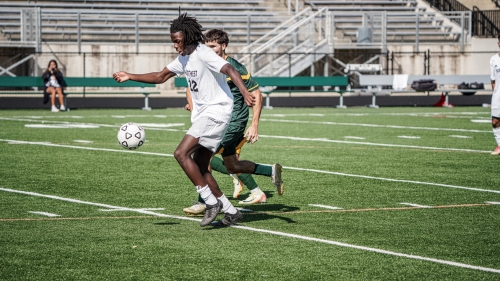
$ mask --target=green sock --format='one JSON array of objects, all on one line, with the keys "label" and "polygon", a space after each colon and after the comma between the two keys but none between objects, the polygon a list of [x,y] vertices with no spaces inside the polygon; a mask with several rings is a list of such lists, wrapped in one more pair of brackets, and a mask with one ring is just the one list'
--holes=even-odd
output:
[{"label": "green sock", "polygon": [[238,175],[238,177],[249,190],[251,190],[257,187],[258,187],[258,185],[255,181],[251,174],[242,174]]},{"label": "green sock", "polygon": [[229,174],[225,166],[223,160],[217,157],[213,157],[210,163],[211,169],[219,172],[225,174]]},{"label": "green sock", "polygon": [[272,166],[257,164],[255,164],[255,170],[253,173],[253,174],[267,176],[271,177],[272,173]]}]

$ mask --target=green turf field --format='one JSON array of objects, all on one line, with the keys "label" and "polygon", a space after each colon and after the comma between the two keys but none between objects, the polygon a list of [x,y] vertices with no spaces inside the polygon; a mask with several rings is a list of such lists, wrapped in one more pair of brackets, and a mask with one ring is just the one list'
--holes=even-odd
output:
[{"label": "green turf field", "polygon": [[[284,195],[278,196],[269,178],[256,176],[256,180],[269,199],[266,204],[242,206],[237,203],[248,195],[246,189],[238,199],[232,199],[232,180],[228,175],[213,174],[233,205],[247,209],[242,224],[230,228],[199,227],[200,217],[187,217],[181,210],[196,201],[195,189],[171,155],[190,125],[189,112],[179,109],[145,111],[137,110],[76,110],[51,114],[48,110],[0,110],[0,280],[500,280],[500,178],[498,170],[500,157],[489,155],[496,145],[492,134],[489,109],[477,107],[447,108],[406,108],[350,108],[346,110],[325,108],[263,110],[259,130],[259,142],[243,146],[242,158],[265,164],[283,164]],[[125,122],[141,123],[146,129],[146,143],[136,151],[125,150],[116,142],[117,129]]]}]

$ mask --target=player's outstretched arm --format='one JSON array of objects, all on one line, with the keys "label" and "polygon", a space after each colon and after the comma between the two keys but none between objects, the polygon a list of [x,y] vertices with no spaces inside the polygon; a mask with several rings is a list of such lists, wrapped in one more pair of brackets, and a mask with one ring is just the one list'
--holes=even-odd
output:
[{"label": "player's outstretched arm", "polygon": [[247,130],[244,137],[247,139],[247,142],[254,143],[258,140],[258,127],[261,113],[262,105],[262,95],[259,89],[257,88],[256,90],[251,93],[255,96],[255,103],[252,109],[253,114],[252,115],[252,120],[251,124]]},{"label": "player's outstretched arm", "polygon": [[147,83],[152,84],[160,84],[166,82],[170,78],[175,76],[176,74],[170,71],[165,67],[162,71],[143,74],[132,74],[127,72],[121,71],[113,73],[113,78],[118,82],[124,82],[130,80]]},{"label": "player's outstretched arm", "polygon": [[244,98],[246,104],[250,107],[252,107],[255,103],[255,96],[251,93],[250,93],[246,87],[244,82],[241,77],[238,71],[232,66],[228,63],[221,68],[220,72],[230,77],[234,84],[238,87]]}]

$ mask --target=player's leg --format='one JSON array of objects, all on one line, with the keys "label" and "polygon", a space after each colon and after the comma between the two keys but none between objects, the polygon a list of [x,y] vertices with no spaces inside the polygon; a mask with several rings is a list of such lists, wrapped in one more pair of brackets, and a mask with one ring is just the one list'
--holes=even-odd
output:
[{"label": "player's leg", "polygon": [[251,174],[240,174],[238,177],[245,185],[250,191],[250,195],[245,199],[241,201],[239,201],[239,204],[244,204],[246,205],[260,203],[264,203],[267,201],[267,197],[265,193],[258,187],[258,185],[254,179]]},{"label": "player's leg", "polygon": [[259,164],[245,160],[240,160],[236,155],[237,149],[241,147],[245,141],[244,136],[244,127],[235,124],[234,126],[230,125],[224,137],[225,142],[221,143],[223,145],[224,149],[221,154],[224,160],[224,165],[227,170],[227,173],[232,174],[240,173],[261,175],[270,177],[277,190],[279,195],[282,195],[284,190],[284,185],[281,179],[281,170],[282,168],[280,164],[275,164],[271,166]]},{"label": "player's leg", "polygon": [[224,164],[227,169],[229,173],[241,173],[261,175],[270,177],[277,190],[278,194],[282,195],[284,191],[284,184],[281,177],[282,170],[282,166],[278,163],[271,165],[273,166],[259,164],[246,160],[237,160],[236,157],[228,157],[224,156]]},{"label": "player's leg", "polygon": [[48,87],[46,91],[50,96],[51,106],[51,111],[54,112],[59,112],[59,110],[55,105],[56,92],[55,88],[51,86],[52,87]]},{"label": "player's leg", "polygon": [[242,220],[243,216],[229,201],[225,195],[221,191],[217,183],[213,177],[209,169],[209,164],[214,152],[221,142],[228,127],[228,124],[222,121],[211,119],[213,118],[203,118],[202,120],[195,122],[187,134],[195,135],[200,134],[199,144],[202,146],[202,149],[198,149],[193,156],[204,178],[207,182],[209,188],[216,197],[221,206],[216,209],[212,207],[206,198],[201,194],[206,203],[206,208],[204,218],[200,224],[201,226],[208,225],[215,218],[221,209],[224,213],[224,217],[221,221],[217,222],[222,225],[226,225],[235,224]]},{"label": "player's leg", "polygon": [[55,87],[56,94],[58,97],[60,105],[60,110],[64,111],[66,110],[64,102],[64,97],[62,92],[62,88],[61,87],[57,87],[56,89]]},{"label": "player's leg", "polygon": [[[253,178],[251,174],[241,174],[237,177],[250,189],[251,193],[250,199],[246,199],[239,202],[242,204],[254,204],[260,202],[266,202],[267,197],[266,197],[265,193],[260,190],[257,184]],[[210,164],[212,169],[220,172],[226,174],[228,174],[226,167],[224,166],[224,162],[218,157],[213,157]],[[229,156],[224,156],[224,160],[231,158],[236,157],[236,155]]]},{"label": "player's leg", "polygon": [[[175,158],[188,177],[195,186],[197,191],[207,204],[204,218],[200,224],[200,226],[205,226],[214,221],[218,213],[222,208],[222,202],[216,198],[211,189],[203,173],[208,169],[208,162],[211,156],[212,152],[203,147],[199,143],[199,138],[189,134],[189,130],[174,152]],[[190,158],[194,153],[197,157]],[[204,169],[200,169],[204,164],[206,165]],[[194,128],[196,124],[192,124]]]}]

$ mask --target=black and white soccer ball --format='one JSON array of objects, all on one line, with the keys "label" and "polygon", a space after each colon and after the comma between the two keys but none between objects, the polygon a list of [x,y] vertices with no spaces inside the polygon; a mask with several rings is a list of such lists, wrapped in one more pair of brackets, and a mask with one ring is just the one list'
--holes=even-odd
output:
[{"label": "black and white soccer ball", "polygon": [[133,150],[138,148],[144,144],[145,140],[145,135],[146,137],[145,131],[141,126],[133,122],[129,122],[121,126],[118,132],[117,137],[119,143],[123,148]]}]

